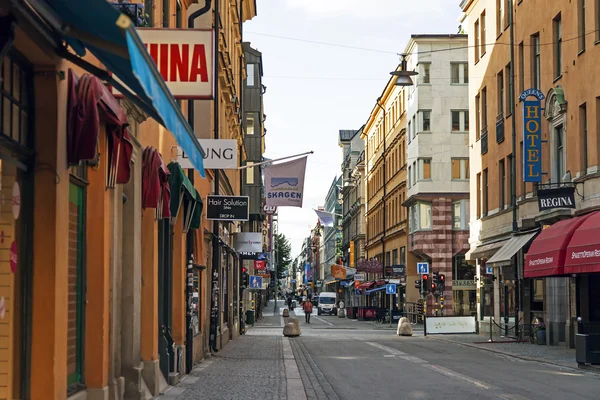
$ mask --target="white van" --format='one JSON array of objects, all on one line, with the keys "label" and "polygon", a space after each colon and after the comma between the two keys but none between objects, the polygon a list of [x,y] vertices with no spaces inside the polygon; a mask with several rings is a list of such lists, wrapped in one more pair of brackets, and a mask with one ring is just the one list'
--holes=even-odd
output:
[{"label": "white van", "polygon": [[317,311],[318,315],[326,314],[333,315],[337,315],[336,304],[336,292],[321,292],[319,295],[318,307]]}]

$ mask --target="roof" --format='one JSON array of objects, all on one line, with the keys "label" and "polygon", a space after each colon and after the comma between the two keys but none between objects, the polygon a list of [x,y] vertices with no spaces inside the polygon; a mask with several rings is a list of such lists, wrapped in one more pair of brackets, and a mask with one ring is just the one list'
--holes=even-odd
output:
[{"label": "roof", "polygon": [[455,39],[453,38],[462,39],[467,39],[468,35],[466,34],[413,34],[412,33],[411,38],[416,39]]},{"label": "roof", "polygon": [[359,131],[357,130],[339,130],[339,137],[340,141],[348,141],[352,139],[356,134]]}]

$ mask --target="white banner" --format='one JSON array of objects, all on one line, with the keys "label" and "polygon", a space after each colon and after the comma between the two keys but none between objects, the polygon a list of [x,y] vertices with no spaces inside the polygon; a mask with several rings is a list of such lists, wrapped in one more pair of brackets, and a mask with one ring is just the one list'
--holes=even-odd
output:
[{"label": "white banner", "polygon": [[426,317],[426,334],[443,334],[466,333],[476,333],[476,321],[474,316],[470,317],[465,317],[458,316],[454,317]]},{"label": "white banner", "polygon": [[[237,140],[233,139],[197,139],[207,155],[204,159],[204,169],[237,169]],[[187,156],[179,146],[178,149],[178,161],[182,168],[187,169],[192,169],[193,167],[191,162]]]},{"label": "white banner", "polygon": [[279,206],[302,207],[303,199],[303,191],[306,167],[307,156],[291,161],[268,166],[264,170],[266,197],[266,205],[271,206]]},{"label": "white banner", "polygon": [[327,211],[315,210],[313,209],[317,215],[321,223],[325,226],[333,227],[334,223],[334,213],[328,212]]},{"label": "white banner", "polygon": [[234,238],[234,248],[238,253],[240,252],[259,253],[263,251],[262,233],[248,232],[239,232],[233,234]]}]

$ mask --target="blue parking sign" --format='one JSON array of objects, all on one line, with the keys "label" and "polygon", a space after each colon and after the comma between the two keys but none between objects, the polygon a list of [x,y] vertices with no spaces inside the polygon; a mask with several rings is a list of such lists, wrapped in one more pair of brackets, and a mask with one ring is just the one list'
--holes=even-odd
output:
[{"label": "blue parking sign", "polygon": [[420,262],[422,263],[417,263],[417,270],[420,275],[429,274],[429,264],[426,262]]}]

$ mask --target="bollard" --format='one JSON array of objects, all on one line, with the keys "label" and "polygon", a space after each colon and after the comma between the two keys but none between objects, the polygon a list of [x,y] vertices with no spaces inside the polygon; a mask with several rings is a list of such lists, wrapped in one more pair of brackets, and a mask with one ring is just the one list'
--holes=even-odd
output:
[{"label": "bollard", "polygon": [[301,333],[299,321],[297,318],[290,317],[288,321],[285,325],[283,329],[283,335],[287,337],[295,337],[300,336]]},{"label": "bollard", "polygon": [[413,332],[412,327],[409,321],[406,317],[401,317],[398,323],[397,330],[397,335],[402,336],[412,336]]}]

